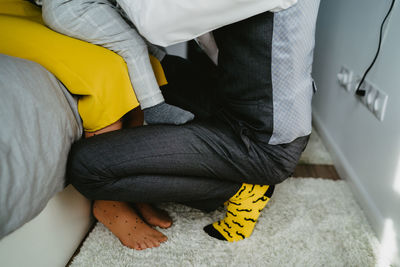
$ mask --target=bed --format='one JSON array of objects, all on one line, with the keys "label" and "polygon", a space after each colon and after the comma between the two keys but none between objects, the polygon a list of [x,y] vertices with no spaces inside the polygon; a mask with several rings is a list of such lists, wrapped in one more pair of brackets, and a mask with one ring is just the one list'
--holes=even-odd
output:
[{"label": "bed", "polygon": [[26,60],[0,54],[0,119],[2,126],[0,138],[0,157],[1,161],[0,174],[1,183],[0,192],[0,238],[5,236],[36,216],[45,206],[51,197],[63,190],[66,185],[65,170],[69,149],[72,143],[80,138],[82,134],[82,126],[77,109],[76,100],[56,78],[39,64]]}]

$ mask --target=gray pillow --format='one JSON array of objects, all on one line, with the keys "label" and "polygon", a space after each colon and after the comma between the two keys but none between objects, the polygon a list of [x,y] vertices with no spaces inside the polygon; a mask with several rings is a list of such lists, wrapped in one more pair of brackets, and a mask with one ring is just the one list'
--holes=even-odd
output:
[{"label": "gray pillow", "polygon": [[50,198],[65,187],[65,171],[68,153],[72,143],[82,136],[82,128],[76,105],[76,101],[56,78],[39,64],[25,60],[0,54],[0,239],[36,216],[45,206]]}]

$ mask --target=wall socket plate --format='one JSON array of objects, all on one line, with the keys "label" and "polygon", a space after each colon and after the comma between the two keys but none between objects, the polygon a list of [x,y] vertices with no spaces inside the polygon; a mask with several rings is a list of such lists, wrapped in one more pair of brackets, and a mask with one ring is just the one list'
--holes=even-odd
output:
[{"label": "wall socket plate", "polygon": [[[360,96],[360,101],[366,106],[368,110],[372,112],[375,116],[377,118],[381,121],[383,121],[385,113],[388,100],[388,96],[385,92],[381,90],[376,86],[367,80],[364,80],[362,87],[366,92],[365,96],[361,97]],[[357,81],[356,89],[360,81],[359,77]]]},{"label": "wall socket plate", "polygon": [[[383,121],[385,114],[387,104],[388,100],[388,95],[366,79],[360,87],[366,91],[365,96],[358,96],[355,94],[359,99],[366,107],[378,120]],[[341,87],[343,87],[346,91],[351,92],[355,92],[361,80],[361,77],[355,76],[353,71],[349,68],[345,66],[341,66],[339,73],[337,75],[337,79]]]}]

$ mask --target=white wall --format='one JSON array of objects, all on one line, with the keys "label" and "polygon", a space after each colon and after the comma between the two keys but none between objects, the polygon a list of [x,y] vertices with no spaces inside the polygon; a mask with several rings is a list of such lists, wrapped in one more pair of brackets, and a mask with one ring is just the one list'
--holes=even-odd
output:
[{"label": "white wall", "polygon": [[[317,35],[314,68],[313,74],[319,89],[313,100],[314,123],[333,154],[338,170],[342,177],[350,181],[358,199],[379,237],[383,238],[386,248],[386,258],[396,258],[399,265],[400,243],[400,2],[396,4],[389,22],[380,57],[367,79],[389,95],[389,100],[384,121],[380,122],[362,105],[353,94],[347,92],[338,85],[336,75],[343,64],[354,71],[358,76],[362,74],[371,61],[377,48],[379,28],[391,1],[387,0],[322,0],[317,28]],[[393,238],[397,235],[397,241]]]}]

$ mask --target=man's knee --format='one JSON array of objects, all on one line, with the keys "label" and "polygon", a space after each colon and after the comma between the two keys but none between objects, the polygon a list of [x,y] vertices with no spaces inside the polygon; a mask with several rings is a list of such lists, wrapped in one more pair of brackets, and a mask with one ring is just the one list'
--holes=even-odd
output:
[{"label": "man's knee", "polygon": [[261,174],[257,177],[256,182],[251,181],[250,183],[258,184],[263,185],[274,185],[282,183],[284,181],[292,175],[294,171],[294,169],[296,165],[295,163],[289,164],[286,162],[284,163],[280,162],[269,166],[268,168],[264,169],[263,174]]},{"label": "man's knee", "polygon": [[275,172],[277,173],[276,178],[276,182],[273,184],[278,184],[283,182],[284,181],[288,178],[292,176],[297,165],[297,161],[295,160],[290,160],[292,161],[288,161],[280,162],[280,166],[279,166],[277,171]]},{"label": "man's knee", "polygon": [[99,167],[97,166],[95,158],[96,158],[95,151],[91,150],[90,147],[83,142],[78,142],[72,146],[69,156],[67,167],[67,176],[68,182],[72,184],[75,188],[85,196],[90,199],[95,199],[96,189],[100,187],[104,179],[97,170]]}]

